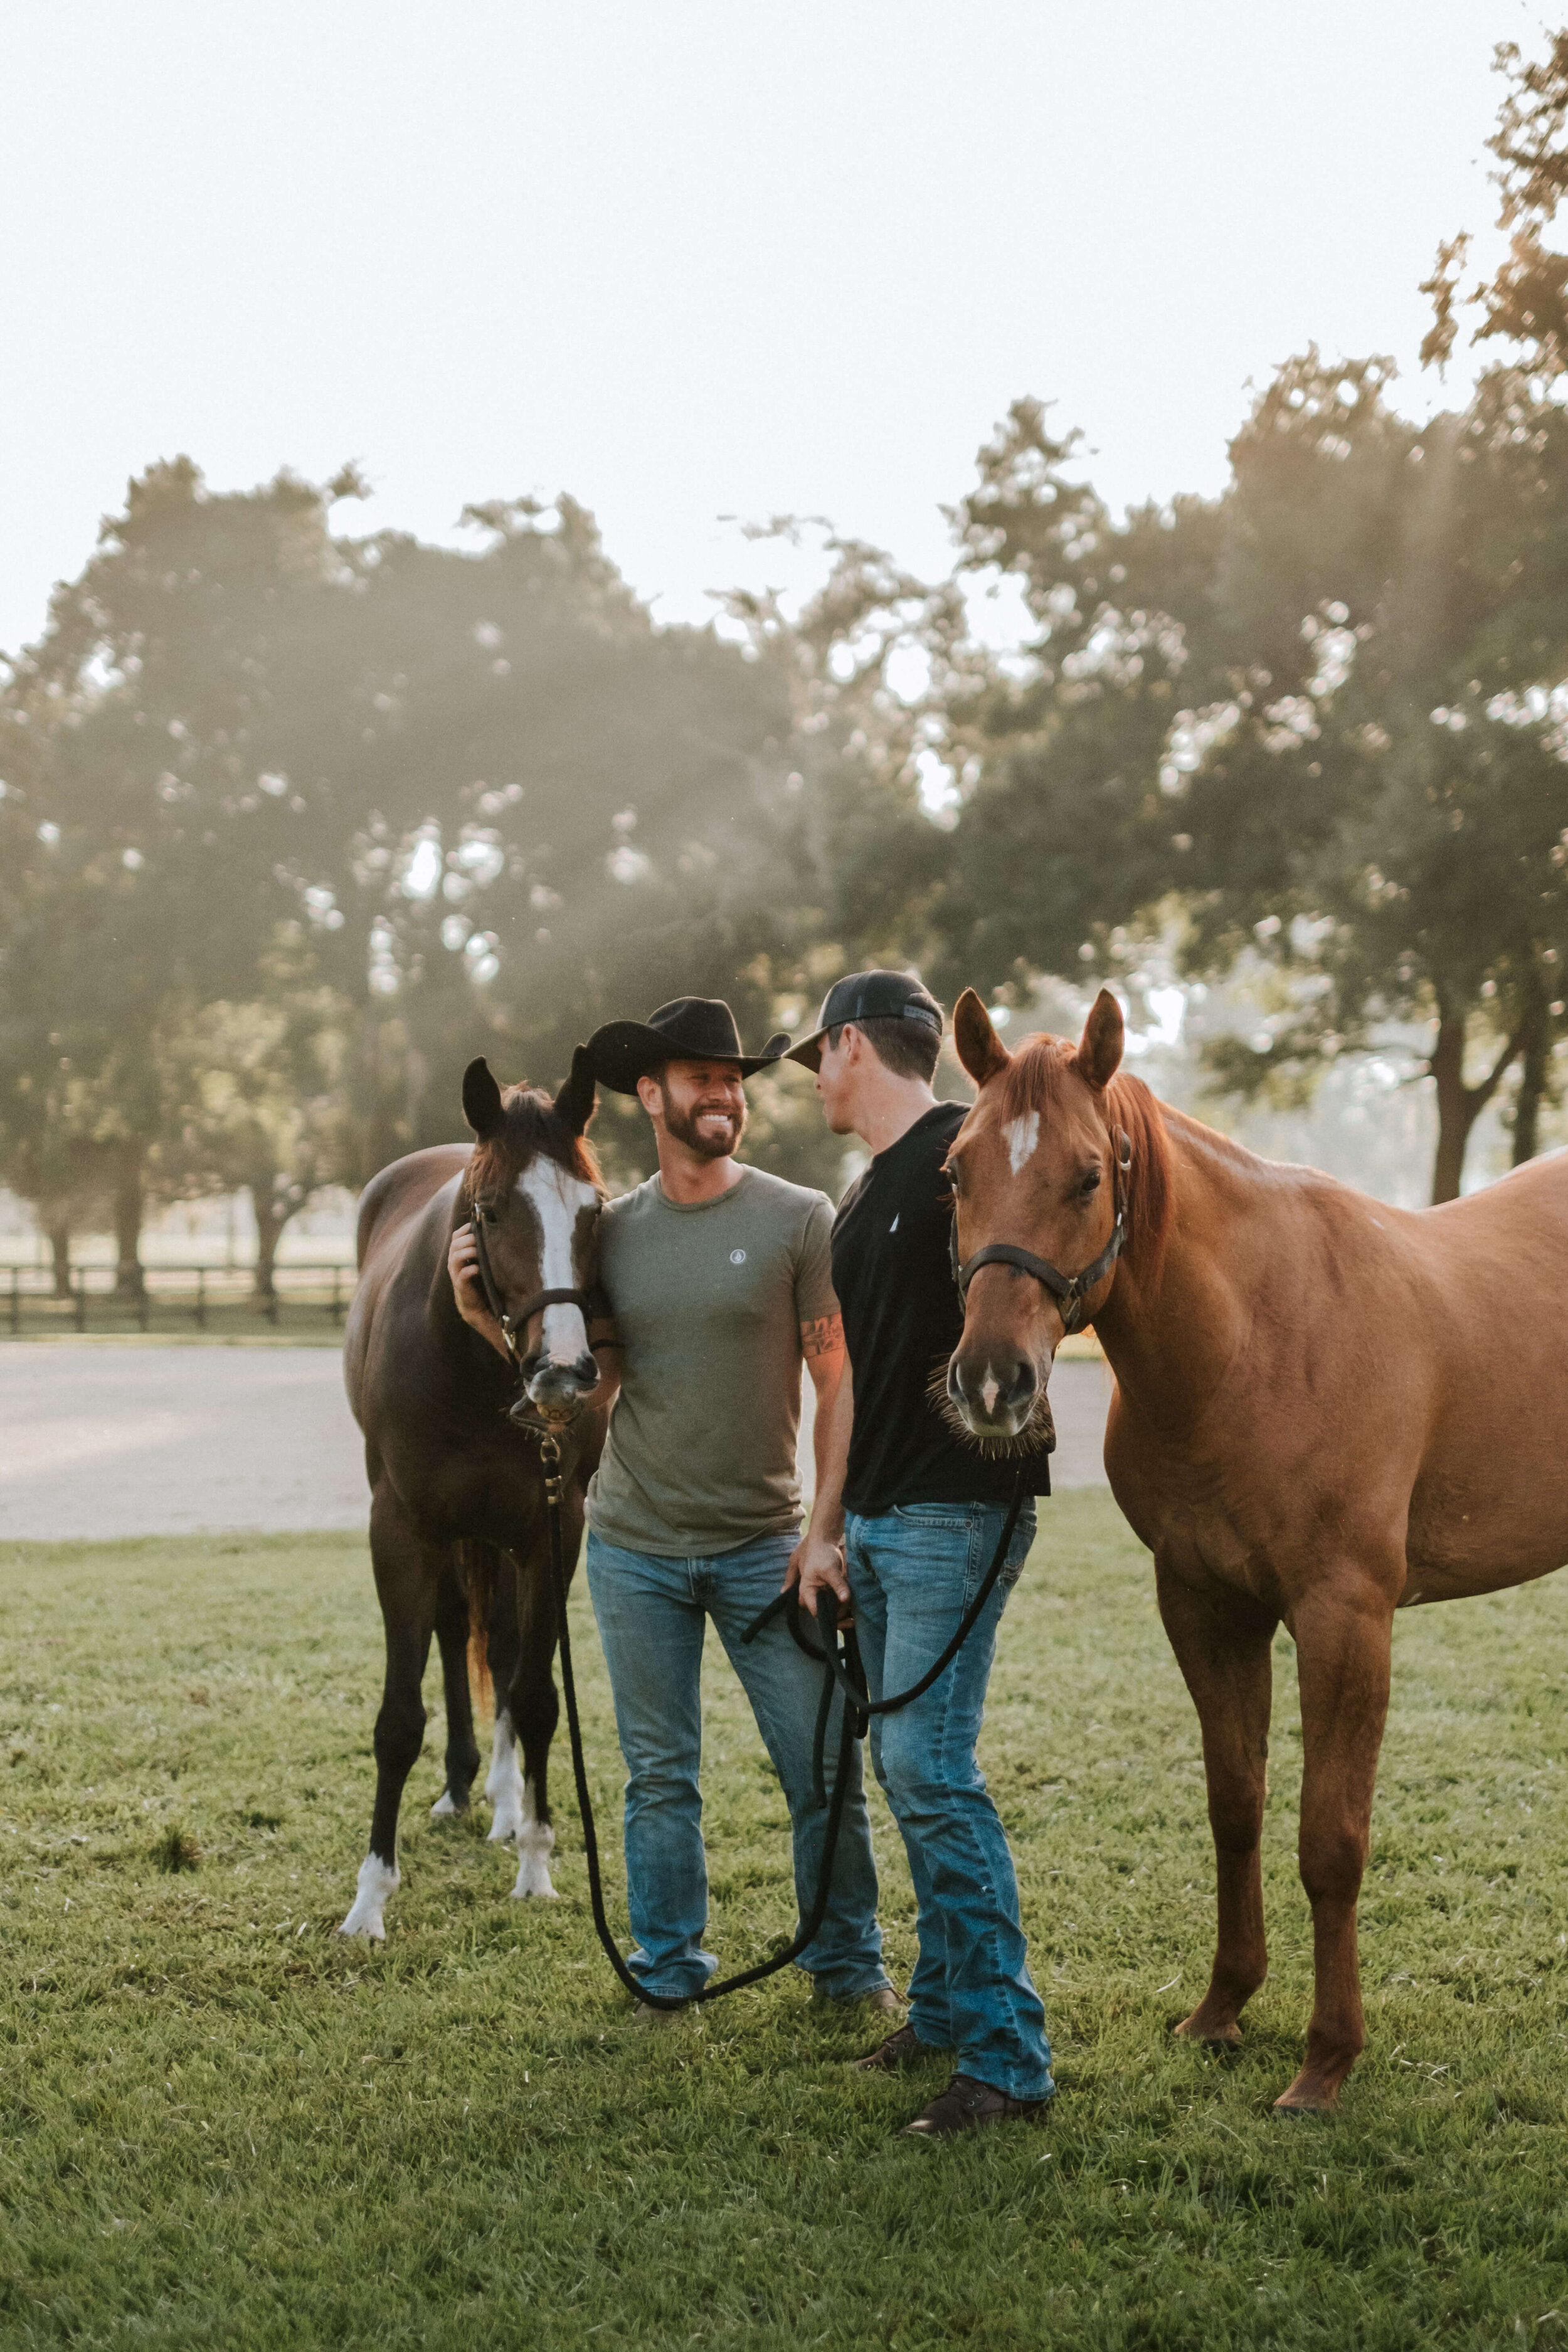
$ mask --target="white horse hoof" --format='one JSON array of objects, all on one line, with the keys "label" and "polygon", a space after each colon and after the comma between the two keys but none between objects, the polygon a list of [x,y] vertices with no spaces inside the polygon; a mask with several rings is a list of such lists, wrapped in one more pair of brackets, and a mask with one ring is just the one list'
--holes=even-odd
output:
[{"label": "white horse hoof", "polygon": [[400,1883],[398,1870],[372,1853],[366,1856],[359,1871],[355,1900],[337,1932],[345,1937],[356,1937],[376,1941],[384,1941],[384,1910],[385,1902]]},{"label": "white horse hoof", "polygon": [[430,1817],[434,1819],[444,1819],[457,1816],[460,1811],[448,1791],[445,1790],[430,1808]]},{"label": "white horse hoof", "polygon": [[554,1845],[554,1832],[551,1826],[535,1822],[531,1823],[520,1843],[520,1867],[517,1880],[511,1891],[514,1900],[539,1896],[555,1899],[555,1892],[549,1874],[548,1857]]}]

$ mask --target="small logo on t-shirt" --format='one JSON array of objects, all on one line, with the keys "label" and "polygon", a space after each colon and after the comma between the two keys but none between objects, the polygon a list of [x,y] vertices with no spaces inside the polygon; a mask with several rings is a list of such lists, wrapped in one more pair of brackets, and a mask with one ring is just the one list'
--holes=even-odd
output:
[{"label": "small logo on t-shirt", "polygon": [[746,1263],[747,1254],[743,1248],[736,1248],[730,1253],[730,1263],[737,1266]]}]

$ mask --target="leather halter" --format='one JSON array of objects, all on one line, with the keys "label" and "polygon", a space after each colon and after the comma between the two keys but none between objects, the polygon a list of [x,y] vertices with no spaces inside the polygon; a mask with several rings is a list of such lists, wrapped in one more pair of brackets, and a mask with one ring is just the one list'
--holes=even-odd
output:
[{"label": "leather halter", "polygon": [[585,1326],[595,1310],[589,1295],[577,1288],[556,1287],[542,1289],[531,1296],[513,1315],[508,1310],[494,1276],[486,1239],[482,1214],[477,1203],[471,1203],[470,1227],[475,1236],[478,1267],[488,1307],[500,1326],[510,1358],[520,1370],[521,1362],[517,1343],[517,1332],[525,1330],[533,1315],[552,1305],[575,1305],[584,1315]]},{"label": "leather halter", "polygon": [[952,1273],[962,1301],[966,1304],[969,1286],[976,1273],[987,1265],[1004,1264],[1034,1277],[1058,1300],[1065,1331],[1070,1335],[1079,1328],[1084,1300],[1110,1270],[1122,1251],[1126,1234],[1126,1184],[1131,1163],[1131,1141],[1121,1129],[1114,1131],[1117,1153],[1115,1175],[1115,1222],[1107,1245],[1090,1265],[1070,1276],[1043,1258],[1017,1244],[999,1241],[984,1245],[961,1264],[958,1252],[956,1206],[950,1233],[950,1255]]}]

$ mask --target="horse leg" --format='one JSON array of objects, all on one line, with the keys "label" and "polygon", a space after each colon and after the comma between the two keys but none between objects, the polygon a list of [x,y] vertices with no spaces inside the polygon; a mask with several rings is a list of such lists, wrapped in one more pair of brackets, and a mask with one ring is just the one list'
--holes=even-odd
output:
[{"label": "horse leg", "polygon": [[[520,1653],[510,1706],[523,1751],[523,1825],[519,1834],[520,1870],[511,1894],[517,1898],[554,1895],[547,1861],[554,1844],[547,1784],[549,1751],[561,1710],[552,1669],[557,1637],[556,1609],[543,1528],[520,1559],[518,1580]],[[574,1495],[569,1495],[564,1507],[563,1546],[569,1568],[574,1567],[581,1529],[581,1507]]]},{"label": "horse leg", "polygon": [[488,1636],[488,1658],[494,1700],[492,1754],[484,1790],[494,1810],[489,1842],[510,1843],[518,1837],[524,1824],[522,1776],[517,1761],[512,1697],[519,1656],[517,1566],[514,1557],[507,1553],[492,1594]]},{"label": "horse leg", "polygon": [[443,1818],[467,1812],[479,1759],[474,1729],[468,1654],[469,1629],[469,1602],[450,1560],[444,1564],[438,1586],[435,1630],[441,1660],[447,1726],[446,1783],[442,1793],[431,1807],[432,1818]]},{"label": "horse leg", "polygon": [[1199,2006],[1174,2030],[1214,2045],[1231,2046],[1240,2042],[1239,2012],[1268,1974],[1260,1864],[1260,1842],[1267,1786],[1268,1733],[1271,1703],[1271,1643],[1277,1621],[1272,1613],[1243,1596],[1196,1591],[1157,1565],[1157,1596],[1163,1622],[1199,1717],[1217,1876],[1217,1940],[1209,1986]]},{"label": "horse leg", "polygon": [[338,1932],[383,1940],[384,1903],[400,1883],[395,1856],[397,1820],[404,1786],[421,1748],[426,1720],[421,1687],[436,1617],[440,1571],[440,1553],[417,1535],[395,1494],[384,1481],[373,1496],[370,1533],[374,1570],[384,1622],[386,1658],[384,1695],[374,1734],[377,1780],[369,1849],[359,1873],[356,1897]]},{"label": "horse leg", "polygon": [[1386,1591],[1347,1566],[1348,1584],[1327,1588],[1293,1613],[1303,1727],[1304,1770],[1299,1845],[1300,1875],[1311,1906],[1314,1930],[1315,1993],[1305,2064],[1276,2105],[1287,2113],[1331,2108],[1365,2041],[1356,1934],[1356,1907],[1368,1850],[1375,1774],[1389,1696],[1392,1606]]}]

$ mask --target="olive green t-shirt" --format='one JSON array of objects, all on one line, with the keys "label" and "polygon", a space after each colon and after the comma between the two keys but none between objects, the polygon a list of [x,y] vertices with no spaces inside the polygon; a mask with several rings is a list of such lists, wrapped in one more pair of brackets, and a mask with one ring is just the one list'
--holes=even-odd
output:
[{"label": "olive green t-shirt", "polygon": [[613,1406],[605,1451],[588,1493],[588,1521],[599,1538],[624,1549],[671,1557],[711,1556],[797,1526],[801,1501],[796,1463],[803,1358],[800,1325],[837,1313],[829,1264],[832,1211],[826,1196],[749,1167],[728,1192],[710,1202],[687,1205],[669,1201],[657,1176],[605,1206],[599,1234],[600,1275],[625,1349],[620,1390]]}]

